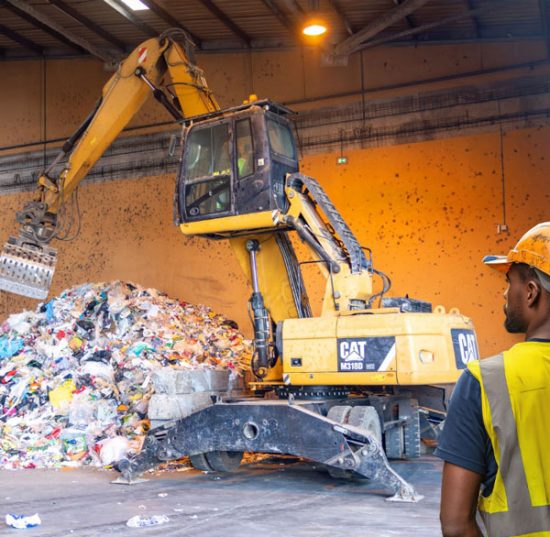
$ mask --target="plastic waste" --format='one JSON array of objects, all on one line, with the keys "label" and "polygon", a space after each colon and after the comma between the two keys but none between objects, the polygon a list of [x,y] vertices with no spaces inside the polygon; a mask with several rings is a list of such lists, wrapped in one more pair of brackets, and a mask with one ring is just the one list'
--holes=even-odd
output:
[{"label": "plastic waste", "polygon": [[72,399],[69,409],[69,423],[72,425],[81,426],[85,426],[91,422],[94,419],[96,411],[93,403],[86,397],[80,397],[77,395]]},{"label": "plastic waste", "polygon": [[114,462],[116,462],[126,457],[129,449],[129,441],[126,437],[118,436],[105,439],[98,443],[100,461],[104,465],[108,465]]},{"label": "plastic waste", "polygon": [[0,340],[0,358],[10,358],[18,353],[23,349],[24,345],[24,341],[21,339],[11,340],[6,337],[2,337]]},{"label": "plastic waste", "polygon": [[66,428],[61,433],[60,437],[63,443],[64,452],[69,459],[74,461],[84,458],[88,453],[88,449],[85,430],[75,428]]},{"label": "plastic waste", "polygon": [[72,379],[68,379],[54,389],[49,392],[49,399],[52,406],[57,410],[62,411],[65,415],[69,409],[69,405],[73,397],[73,393],[75,389],[75,385]]},{"label": "plastic waste", "polygon": [[88,374],[94,377],[100,378],[108,382],[114,382],[114,371],[111,365],[100,361],[86,361],[82,366],[81,370],[84,374]]},{"label": "plastic waste", "polygon": [[23,312],[21,313],[12,315],[9,320],[9,324],[11,329],[19,335],[26,335],[31,330],[32,326],[32,312]]},{"label": "plastic waste", "polygon": [[110,424],[115,423],[117,419],[117,402],[111,399],[102,399],[95,402],[95,418],[98,423],[99,424],[107,426]]},{"label": "plastic waste", "polygon": [[41,519],[37,513],[31,516],[8,514],[5,517],[5,521],[7,525],[13,528],[18,529],[23,529],[32,528],[41,525]]},{"label": "plastic waste", "polygon": [[[251,345],[225,318],[207,307],[172,299],[159,291],[124,282],[115,281],[107,283],[89,283],[68,289],[32,311],[15,314],[0,324],[0,469],[55,468],[85,464],[103,465],[103,460],[115,460],[123,449],[123,442],[105,450],[104,459],[100,457],[102,442],[117,437],[127,438],[129,451],[136,452],[140,450],[149,427],[147,416],[150,401],[155,389],[152,376],[163,368],[204,370],[225,369],[238,373],[249,369]],[[117,453],[108,456],[110,450]]]},{"label": "plastic waste", "polygon": [[130,518],[127,522],[128,527],[136,528],[153,526],[168,523],[170,519],[165,515],[155,515],[148,517],[137,515]]}]

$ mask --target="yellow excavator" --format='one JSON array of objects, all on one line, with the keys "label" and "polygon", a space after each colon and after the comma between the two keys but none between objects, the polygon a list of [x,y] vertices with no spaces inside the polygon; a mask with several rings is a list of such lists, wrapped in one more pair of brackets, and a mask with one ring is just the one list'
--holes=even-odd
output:
[{"label": "yellow excavator", "polygon": [[[433,441],[445,412],[446,393],[468,361],[479,357],[473,323],[457,311],[445,312],[417,299],[385,297],[391,283],[388,277],[374,267],[370,250],[361,246],[316,179],[301,174],[289,109],[273,102],[256,100],[221,111],[195,62],[187,39],[180,32],[170,31],[138,46],[122,63],[105,86],[97,106],[66,144],[56,159],[39,178],[34,198],[16,217],[21,226],[19,238],[10,237],[0,257],[0,289],[44,300],[48,294],[57,255],[49,242],[69,235],[70,203],[80,182],[151,94],[182,124],[182,152],[175,196],[175,222],[185,235],[228,240],[253,289],[249,304],[254,330],[253,380],[249,385],[250,397],[223,398],[179,421],[150,430],[140,454],[118,464],[128,481],[161,461],[190,456],[192,464],[201,470],[232,471],[239,466],[244,452],[288,454],[322,463],[335,478],[362,476],[382,483],[392,491],[394,500],[415,501],[420,497],[389,465],[387,458],[414,458],[420,456],[422,439]],[[297,239],[305,244],[326,281],[321,314],[313,317],[294,244]],[[382,291],[373,292],[373,277],[381,278]]]}]

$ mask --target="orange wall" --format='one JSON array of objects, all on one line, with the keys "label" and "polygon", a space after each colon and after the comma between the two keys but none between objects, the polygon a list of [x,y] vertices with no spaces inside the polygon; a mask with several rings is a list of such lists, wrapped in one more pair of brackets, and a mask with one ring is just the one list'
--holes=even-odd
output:
[{"label": "orange wall", "polygon": [[[118,279],[135,282],[148,287],[154,287],[187,301],[206,304],[234,318],[243,328],[247,327],[248,321],[244,306],[244,295],[246,284],[227,244],[184,237],[172,223],[173,177],[157,177],[139,180],[128,180],[81,186],[79,197],[82,213],[82,230],[77,240],[69,243],[55,242],[59,258],[50,296],[54,296],[66,287],[90,281],[108,281]],[[3,240],[18,230],[11,217],[29,195],[0,196],[1,213],[8,216],[0,221],[0,236]],[[34,308],[37,302],[0,291],[0,318],[24,308]]]},{"label": "orange wall", "polygon": [[[101,93],[101,89],[112,74],[96,59],[91,58],[82,60],[66,59],[42,61],[20,61],[2,62],[2,79],[6,81],[0,88],[0,156],[3,147],[69,136],[88,114]],[[256,51],[252,53],[197,54],[198,65],[204,70],[209,85],[222,107],[239,104],[253,91],[261,98],[269,98],[281,102],[291,102],[296,110],[318,106],[329,106],[360,99],[361,82],[359,53],[352,55],[347,66],[327,67],[322,65],[321,50],[314,48],[272,51]],[[382,92],[369,90],[386,86],[461,74],[546,59],[546,48],[543,42],[532,42],[452,46],[393,47],[369,49],[363,54],[364,82],[368,99],[475,83],[475,79],[468,77],[461,81],[453,80]],[[132,122],[133,126],[167,121],[171,118],[158,103],[150,99]],[[483,80],[535,73],[539,70],[525,69],[488,75]],[[337,94],[356,92],[351,97],[307,102],[302,101]]]},{"label": "orange wall", "polygon": [[[372,248],[376,267],[388,273],[393,281],[393,295],[408,295],[449,307],[455,306],[474,319],[483,354],[493,353],[514,341],[502,328],[502,296],[504,281],[501,275],[481,265],[480,260],[486,253],[506,253],[522,233],[537,222],[550,219],[550,165],[545,149],[550,143],[549,127],[543,129],[519,130],[505,135],[505,164],[509,233],[496,234],[496,224],[502,222],[501,197],[500,150],[498,134],[490,134],[384,148],[348,152],[349,162],[347,166],[336,166],[336,153],[304,158],[303,173],[317,177],[362,243]],[[188,301],[205,303],[235,319],[244,329],[249,325],[245,304],[250,292],[226,243],[182,236],[172,224],[172,176],[83,185],[80,194],[83,224],[81,235],[75,243],[59,244],[59,263],[52,290],[54,294],[67,286],[87,281],[123,279],[158,288]],[[27,195],[0,196],[0,206],[5,217],[0,223],[0,237],[16,232],[11,217]],[[0,292],[0,316],[35,304]],[[318,305],[321,288],[319,279],[313,278],[315,300]]]},{"label": "orange wall", "polygon": [[521,235],[536,223],[550,219],[550,163],[546,156],[550,141],[550,127],[537,130],[520,130],[507,133],[504,138],[504,155],[508,233],[497,234],[496,225],[502,222],[502,194],[499,134],[488,134],[384,148],[346,152],[350,164],[337,167],[335,154],[310,157],[305,160],[303,170],[306,174],[319,177],[329,195],[361,242],[373,250],[375,266],[388,274],[393,281],[392,294],[425,299],[449,308],[457,307],[465,314],[473,318],[478,334],[481,350],[484,355],[496,352],[518,339],[504,332],[502,307],[505,284],[503,275],[481,265],[482,256],[491,253],[506,254]]}]

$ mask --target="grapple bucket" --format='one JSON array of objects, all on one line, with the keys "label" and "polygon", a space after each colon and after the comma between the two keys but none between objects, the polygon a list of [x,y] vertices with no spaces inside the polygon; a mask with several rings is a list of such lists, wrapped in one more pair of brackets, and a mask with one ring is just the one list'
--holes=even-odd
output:
[{"label": "grapple bucket", "polygon": [[48,294],[57,259],[57,251],[47,246],[21,238],[10,237],[0,255],[0,290],[2,290],[36,299],[45,299]]}]

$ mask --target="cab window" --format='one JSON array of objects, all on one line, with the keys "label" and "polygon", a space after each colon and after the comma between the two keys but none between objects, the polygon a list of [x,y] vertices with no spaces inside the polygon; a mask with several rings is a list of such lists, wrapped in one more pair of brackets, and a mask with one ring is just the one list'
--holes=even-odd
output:
[{"label": "cab window", "polygon": [[267,120],[267,126],[268,136],[271,148],[272,151],[278,154],[293,160],[295,160],[295,149],[293,137],[291,132],[288,126],[269,118]]},{"label": "cab window", "polygon": [[229,128],[227,124],[222,124],[207,128],[192,130],[186,142],[187,149],[186,154],[186,177],[191,180],[203,177],[222,175],[231,173],[231,163],[229,149]]},{"label": "cab window", "polygon": [[254,173],[254,161],[253,146],[250,119],[236,121],[236,137],[237,159],[237,171],[239,179],[245,177]]},{"label": "cab window", "polygon": [[227,174],[210,180],[197,182],[186,186],[185,198],[186,212],[189,217],[195,217],[231,211],[231,205],[230,178]]},{"label": "cab window", "polygon": [[185,168],[185,211],[189,218],[231,211],[231,169],[229,125],[225,123],[205,128],[198,128],[190,131],[186,141]]}]

